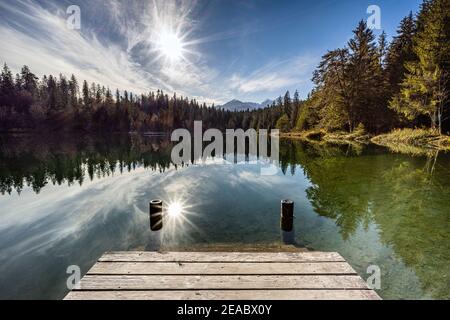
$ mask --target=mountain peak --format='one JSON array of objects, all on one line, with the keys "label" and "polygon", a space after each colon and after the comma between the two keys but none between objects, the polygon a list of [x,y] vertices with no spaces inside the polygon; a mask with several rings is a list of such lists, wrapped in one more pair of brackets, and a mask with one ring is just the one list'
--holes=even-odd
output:
[{"label": "mountain peak", "polygon": [[237,99],[234,99],[230,101],[221,106],[217,106],[217,108],[220,108],[229,111],[239,111],[254,110],[264,108],[271,105],[273,101],[269,99],[266,100],[261,103],[249,102],[243,102]]},{"label": "mountain peak", "polygon": [[272,105],[274,101],[270,99],[267,99],[261,103],[261,106],[264,108]]}]

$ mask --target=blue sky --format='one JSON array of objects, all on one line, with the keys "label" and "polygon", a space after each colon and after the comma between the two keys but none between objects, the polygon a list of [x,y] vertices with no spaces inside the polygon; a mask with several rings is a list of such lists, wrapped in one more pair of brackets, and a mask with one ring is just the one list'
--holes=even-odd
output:
[{"label": "blue sky", "polygon": [[[393,36],[401,19],[411,11],[417,12],[422,0],[323,0],[309,1],[277,0],[200,0],[196,1],[156,0],[109,1],[93,0],[43,0],[39,1],[23,0],[1,0],[0,5],[0,62],[7,62],[16,73],[24,63],[40,76],[44,74],[74,74],[79,78],[138,93],[161,89],[169,93],[175,92],[207,102],[219,104],[235,98],[245,101],[261,102],[268,98],[272,99],[288,90],[292,92],[298,89],[302,97],[306,97],[312,86],[311,80],[312,72],[326,51],[345,46],[359,20],[368,18],[367,8],[371,5],[378,5],[381,10],[381,30],[375,30],[378,35],[384,30],[389,37]],[[71,5],[79,5],[81,12],[81,30],[72,30],[67,27],[67,8]]]}]

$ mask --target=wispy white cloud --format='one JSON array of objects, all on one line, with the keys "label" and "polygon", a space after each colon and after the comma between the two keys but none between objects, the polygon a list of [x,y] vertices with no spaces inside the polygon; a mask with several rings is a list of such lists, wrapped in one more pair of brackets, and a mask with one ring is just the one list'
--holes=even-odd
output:
[{"label": "wispy white cloud", "polygon": [[113,88],[127,89],[139,93],[160,89],[170,92],[175,92],[195,98],[207,96],[208,91],[212,91],[209,84],[216,73],[202,62],[201,57],[193,48],[188,48],[187,58],[172,65],[157,59],[157,52],[152,51],[153,40],[163,27],[171,27],[187,38],[194,23],[188,19],[189,7],[186,2],[163,1],[126,3],[118,1],[111,1],[107,5],[94,2],[89,6],[89,10],[105,10],[111,20],[105,27],[113,26],[117,39],[99,38],[98,30],[93,30],[84,24],[83,18],[86,8],[82,7],[82,31],[68,29],[66,25],[66,16],[62,7],[51,10],[34,1],[18,0],[14,2],[0,2],[0,10],[5,18],[0,25],[0,41],[4,44],[0,54],[0,60],[8,63],[16,71],[23,65],[28,65],[38,74],[74,74],[82,79],[107,85]]},{"label": "wispy white cloud", "polygon": [[231,79],[231,87],[245,93],[251,93],[265,91],[272,91],[283,88],[298,82],[298,80],[294,78],[287,76],[281,78],[279,74],[273,73],[269,74],[265,74],[257,77],[251,76],[247,78],[245,77],[243,78],[237,75],[233,75]]},{"label": "wispy white cloud", "polygon": [[[0,25],[0,32],[2,40],[5,45],[1,52],[1,59],[11,64],[13,68],[17,69],[24,64],[30,65],[37,73],[42,74],[72,73],[77,74],[90,81],[101,82],[126,89],[143,90],[147,82],[136,70],[138,66],[131,61],[126,53],[119,47],[111,43],[103,44],[93,35],[87,35],[67,28],[65,19],[61,15],[51,13],[34,2],[28,1],[18,1],[21,6],[20,18],[24,23],[25,30],[6,24]],[[2,10],[8,11],[14,16],[19,9],[10,3],[2,2],[0,6]]]},{"label": "wispy white cloud", "polygon": [[230,79],[230,87],[240,93],[248,93],[267,92],[271,93],[292,87],[303,85],[308,82],[312,71],[317,62],[316,58],[308,56],[300,56],[289,59],[272,62],[263,66],[247,75],[233,74]]}]

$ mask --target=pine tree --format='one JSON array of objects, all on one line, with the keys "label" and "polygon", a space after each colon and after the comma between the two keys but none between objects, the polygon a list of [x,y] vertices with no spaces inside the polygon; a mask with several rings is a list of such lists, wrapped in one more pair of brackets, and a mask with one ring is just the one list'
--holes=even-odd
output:
[{"label": "pine tree", "polygon": [[387,47],[387,35],[385,31],[383,31],[378,40],[378,51],[379,61],[380,65],[384,65],[384,60],[386,55]]},{"label": "pine tree", "polygon": [[69,97],[70,109],[73,110],[77,109],[78,107],[78,101],[79,89],[77,80],[74,74],[73,76],[73,73],[69,81]]},{"label": "pine tree", "polygon": [[416,33],[416,23],[412,11],[410,14],[401,21],[397,33],[390,45],[386,57],[386,76],[390,89],[391,95],[398,93],[400,86],[404,79],[407,71],[405,66],[406,62],[415,61],[417,58],[413,49],[413,39]]},{"label": "pine tree", "polygon": [[90,93],[88,84],[86,80],[84,80],[82,90],[82,94],[83,106],[85,110],[88,110],[90,108],[91,102]]},{"label": "pine tree", "polygon": [[52,111],[56,111],[57,107],[57,85],[56,81],[54,77],[50,75],[48,79],[47,86],[48,104],[47,102],[48,108]]},{"label": "pine tree", "polygon": [[116,99],[115,97],[116,101],[116,107],[119,107],[120,105],[121,97],[120,92],[117,88],[116,93]]},{"label": "pine tree", "polygon": [[290,118],[291,122],[291,128],[295,128],[298,116],[300,106],[300,102],[299,93],[297,89],[294,94],[292,105],[292,114]]},{"label": "pine tree", "polygon": [[291,92],[287,91],[284,96],[283,102],[284,112],[287,115],[288,119],[291,119],[292,115],[292,101],[290,95],[290,93]]},{"label": "pine tree", "polygon": [[27,66],[23,66],[22,70],[21,71],[21,77],[20,75],[22,88],[31,94],[31,96],[35,96],[37,93],[37,83],[38,79],[30,70]]},{"label": "pine tree", "polygon": [[2,117],[1,122],[2,126],[6,127],[7,123],[8,123],[8,119],[3,119],[4,116],[6,116],[6,112],[3,111],[3,109],[8,109],[10,110],[14,102],[15,94],[15,87],[12,73],[6,63],[5,63],[2,70],[0,78],[0,116]]},{"label": "pine tree", "polygon": [[96,96],[95,101],[98,106],[99,105],[102,103],[103,97],[102,89],[100,85],[97,85],[95,91],[95,98]]},{"label": "pine tree", "polygon": [[450,85],[448,69],[450,71],[450,0],[433,0],[425,2],[419,15],[418,24],[418,30],[414,40],[414,50],[418,60],[406,63],[407,74],[401,86],[401,92],[393,98],[390,104],[391,108],[404,115],[411,120],[415,119],[420,115],[426,115],[430,118],[431,128],[442,132],[443,122],[447,120],[447,116],[450,112],[448,106]]},{"label": "pine tree", "polygon": [[[320,125],[327,129],[342,129],[346,126],[351,132],[355,126],[357,113],[354,101],[353,93],[350,86],[349,66],[350,56],[348,49],[344,48],[331,51],[324,55],[317,69],[314,73],[313,80],[317,87],[316,88],[313,95],[314,99],[310,97],[309,99],[308,109],[318,109],[317,113],[320,118]],[[305,113],[300,115],[303,119],[297,121],[297,128],[305,128],[306,119],[304,119]]]},{"label": "pine tree", "polygon": [[350,57],[348,66],[349,72],[348,74],[350,87],[349,89],[352,95],[352,106],[356,111],[355,119],[353,121],[351,131],[360,123],[363,123],[366,128],[370,131],[377,131],[382,124],[385,111],[382,103],[380,103],[380,98],[383,94],[382,67],[381,69],[379,51],[374,41],[375,37],[373,31],[369,29],[364,21],[361,21],[358,26],[354,31],[354,37],[347,43],[350,50]]},{"label": "pine tree", "polygon": [[66,109],[69,105],[70,98],[69,89],[69,83],[65,77],[61,73],[58,85],[58,110],[62,110]]},{"label": "pine tree", "polygon": [[6,63],[5,62],[1,75],[1,88],[0,88],[3,95],[7,95],[11,94],[14,90],[14,82],[12,73]]}]

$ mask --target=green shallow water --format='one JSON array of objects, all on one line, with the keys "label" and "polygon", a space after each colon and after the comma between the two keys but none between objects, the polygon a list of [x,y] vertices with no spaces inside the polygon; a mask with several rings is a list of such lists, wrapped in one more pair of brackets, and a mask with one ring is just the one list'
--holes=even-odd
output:
[{"label": "green shallow water", "polygon": [[[31,298],[60,299],[66,294],[66,268],[70,265],[79,265],[85,274],[104,251],[124,250],[187,249],[200,247],[231,246],[237,248],[244,245],[271,246],[287,242],[321,251],[338,251],[365,280],[368,266],[377,265],[381,268],[381,289],[377,292],[385,299],[450,299],[450,155],[442,153],[423,158],[390,153],[385,149],[372,146],[365,147],[312,145],[289,140],[282,140],[279,170],[275,176],[260,176],[260,166],[252,164],[223,165],[214,163],[175,168],[170,162],[171,144],[162,138],[122,137],[71,139],[60,138],[41,141],[26,136],[0,139],[0,299]],[[167,219],[162,233],[150,232],[148,224],[148,200],[161,197],[166,202],[183,201],[185,209],[182,219]],[[281,234],[279,227],[279,201],[290,197],[296,205],[295,233]]]}]

